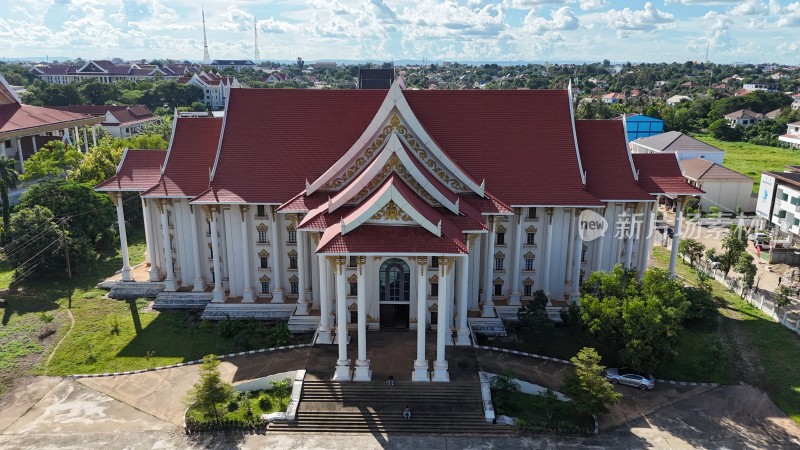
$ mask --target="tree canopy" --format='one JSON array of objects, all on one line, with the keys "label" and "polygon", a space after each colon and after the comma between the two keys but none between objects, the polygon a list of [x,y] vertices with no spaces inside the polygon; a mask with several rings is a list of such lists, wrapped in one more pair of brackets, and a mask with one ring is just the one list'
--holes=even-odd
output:
[{"label": "tree canopy", "polygon": [[19,178],[24,181],[38,179],[50,176],[58,176],[64,174],[69,170],[78,167],[84,158],[84,154],[80,152],[77,148],[71,145],[67,145],[60,141],[50,141],[24,161],[25,173]]}]

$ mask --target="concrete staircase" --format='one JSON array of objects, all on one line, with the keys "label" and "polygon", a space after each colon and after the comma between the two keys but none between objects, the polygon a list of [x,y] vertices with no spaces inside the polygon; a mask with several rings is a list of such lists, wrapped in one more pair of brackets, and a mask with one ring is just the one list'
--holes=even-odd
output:
[{"label": "concrete staircase", "polygon": [[172,292],[162,291],[156,298],[153,304],[153,309],[158,310],[189,309],[204,309],[211,301],[214,295],[210,292]]},{"label": "concrete staircase", "polygon": [[316,331],[319,326],[320,316],[302,315],[304,316],[296,315],[292,315],[288,321],[288,328],[293,333],[307,333]]},{"label": "concrete staircase", "polygon": [[129,300],[141,298],[156,298],[165,288],[164,283],[158,282],[127,282],[117,281],[111,288],[108,295],[109,298],[116,299]]},{"label": "concrete staircase", "polygon": [[[475,381],[463,381],[447,383],[428,383],[398,382],[393,386],[386,385],[383,381],[365,382],[346,382],[318,381],[305,379],[296,421],[271,423],[268,429],[272,432],[313,432],[366,433],[370,432],[412,434],[507,436],[513,434],[513,428],[502,425],[493,425],[485,421],[479,382]],[[412,419],[406,420],[402,414],[406,404],[412,410]]]}]

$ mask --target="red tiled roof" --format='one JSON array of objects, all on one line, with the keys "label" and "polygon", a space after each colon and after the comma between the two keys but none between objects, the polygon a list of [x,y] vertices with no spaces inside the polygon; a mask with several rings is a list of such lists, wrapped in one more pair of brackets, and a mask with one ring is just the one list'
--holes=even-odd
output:
[{"label": "red tiled roof", "polygon": [[222,126],[222,119],[205,117],[195,118],[182,118],[178,117],[176,122],[174,136],[168,156],[164,163],[164,176],[159,180],[155,180],[158,184],[142,195],[151,197],[194,197],[204,192],[209,186],[209,170],[213,165]]},{"label": "red tiled roof", "polygon": [[90,121],[86,123],[99,123],[102,119],[96,119],[92,122],[93,118],[87,115],[58,110],[51,108],[14,104],[0,105],[0,133],[11,132],[31,128],[52,125],[64,125],[64,127],[72,126],[72,123],[78,121]]},{"label": "red tiled roof", "polygon": [[654,195],[662,194],[669,195],[702,195],[703,191],[695,187],[688,184],[683,177],[682,173],[675,154],[671,153],[658,153],[646,154],[632,154],[634,165],[639,172],[639,177],[638,182],[639,186],[647,192]]},{"label": "red tiled roof", "polygon": [[580,144],[583,166],[586,173],[587,185],[587,190],[597,198],[605,201],[620,200],[628,200],[643,201],[653,200],[652,196],[638,186],[634,177],[625,141],[623,123],[619,120],[576,120],[576,131]]},{"label": "red tiled roof", "polygon": [[56,106],[51,107],[58,110],[95,116],[104,116],[109,112],[121,124],[131,124],[151,121],[157,118],[147,106],[143,105],[71,105],[69,106]]},{"label": "red tiled roof", "polygon": [[[597,199],[583,189],[573,138],[567,91],[531,91],[405,91],[404,95],[422,125],[443,150],[475,180],[486,180],[486,189],[504,203],[511,205],[601,205]],[[284,203],[305,188],[304,181],[316,179],[344,154],[359,137],[375,115],[386,94],[381,90],[345,91],[232,89],[229,100],[225,133],[209,200],[215,198],[253,203]],[[264,180],[269,180],[269,188],[265,188]],[[273,114],[277,108],[282,114]]]},{"label": "red tiled roof", "polygon": [[121,166],[116,175],[96,186],[94,190],[103,191],[145,191],[159,182],[161,171],[161,166],[166,156],[166,152],[162,150],[127,150],[121,163]]},{"label": "red tiled roof", "polygon": [[391,227],[391,232],[387,232],[388,227],[377,225],[363,225],[343,236],[340,233],[340,224],[333,224],[324,234],[317,249],[317,253],[392,253],[413,254],[428,253],[451,254],[467,254],[465,243],[453,237],[444,235],[439,237],[420,227]]}]

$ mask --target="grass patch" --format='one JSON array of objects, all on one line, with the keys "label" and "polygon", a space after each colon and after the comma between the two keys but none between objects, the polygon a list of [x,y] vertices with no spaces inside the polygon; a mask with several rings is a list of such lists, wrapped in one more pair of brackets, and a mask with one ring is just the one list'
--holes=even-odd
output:
[{"label": "grass patch", "polygon": [[762,171],[784,171],[786,165],[797,164],[800,152],[786,148],[758,145],[745,142],[729,142],[718,140],[708,135],[695,135],[696,139],[726,151],[724,166],[749,177],[754,180],[753,192],[757,193]]},{"label": "grass patch", "polygon": [[535,433],[554,432],[561,434],[572,434],[585,435],[593,433],[594,427],[594,420],[592,416],[578,412],[572,402],[567,402],[541,395],[533,395],[516,392],[507,394],[507,400],[503,408],[498,408],[498,413],[517,418],[517,424],[522,430]]},{"label": "grass patch", "polygon": [[[800,373],[797,369],[800,358],[800,337],[780,324],[774,322],[765,314],[745,301],[716,281],[711,281],[713,295],[721,305],[720,312],[733,328],[733,332],[743,335],[744,342],[749,342],[753,351],[747,353],[755,356],[763,369],[763,378],[758,385],[765,390],[773,402],[793,420],[800,425]],[[695,278],[693,269],[679,258],[676,272],[690,282],[694,282]],[[666,250],[656,247],[654,251],[657,265],[662,266],[668,263],[668,254]],[[737,360],[740,355],[728,355],[731,361]]]}]

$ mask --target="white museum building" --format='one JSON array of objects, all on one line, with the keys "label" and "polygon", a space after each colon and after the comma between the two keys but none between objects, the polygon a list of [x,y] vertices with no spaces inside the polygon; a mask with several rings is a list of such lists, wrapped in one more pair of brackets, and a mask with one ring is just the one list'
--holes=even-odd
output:
[{"label": "white museum building", "polygon": [[[538,290],[546,292],[552,312],[578,300],[580,283],[589,273],[622,264],[641,273],[647,266],[654,210],[660,195],[680,199],[703,192],[685,182],[674,153],[630,155],[622,120],[574,120],[570,90],[470,91],[407,90],[399,78],[389,90],[329,90],[231,89],[223,118],[177,117],[168,151],[127,150],[115,176],[97,187],[117,198],[124,267],[118,289],[159,286],[155,307],[200,307],[205,318],[243,317],[288,320],[290,329],[314,331],[318,343],[338,343],[335,379],[370,380],[367,329],[417,329],[417,357],[411,370],[415,381],[448,381],[445,346],[471,344],[471,331],[492,333]],[[134,281],[127,254],[121,192],[140,192],[144,209],[149,277]],[[606,236],[583,242],[579,216],[590,209],[607,220]],[[426,329],[436,330],[436,358],[430,365],[425,356]],[[357,331],[357,360],[349,361],[345,336],[351,327]],[[676,223],[675,251],[681,233]]]}]

